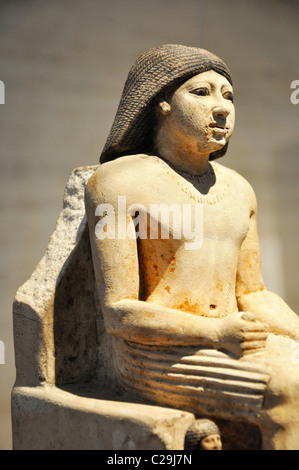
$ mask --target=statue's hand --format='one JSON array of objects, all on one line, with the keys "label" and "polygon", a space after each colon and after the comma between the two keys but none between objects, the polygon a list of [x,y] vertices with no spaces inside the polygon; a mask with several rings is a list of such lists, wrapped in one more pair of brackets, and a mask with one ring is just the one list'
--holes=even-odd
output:
[{"label": "statue's hand", "polygon": [[254,315],[248,312],[237,312],[223,319],[220,331],[220,340],[221,348],[237,356],[241,356],[265,348],[268,335],[268,328],[263,322],[256,321]]}]

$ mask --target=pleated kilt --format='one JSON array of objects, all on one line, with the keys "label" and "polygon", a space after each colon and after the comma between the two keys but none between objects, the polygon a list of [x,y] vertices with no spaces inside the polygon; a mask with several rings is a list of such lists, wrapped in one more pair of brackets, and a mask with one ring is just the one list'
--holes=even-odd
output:
[{"label": "pleated kilt", "polygon": [[125,391],[152,403],[189,411],[201,416],[212,416],[228,419],[249,420],[255,423],[262,409],[265,393],[270,377],[267,365],[259,354],[248,354],[239,359],[235,359],[224,352],[209,348],[177,347],[156,347],[137,344],[118,338],[114,338],[114,364],[119,384]]}]

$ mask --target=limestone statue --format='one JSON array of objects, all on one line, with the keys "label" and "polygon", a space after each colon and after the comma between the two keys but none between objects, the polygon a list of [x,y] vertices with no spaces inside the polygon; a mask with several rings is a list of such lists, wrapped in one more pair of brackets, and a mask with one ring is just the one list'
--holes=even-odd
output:
[{"label": "limestone statue", "polygon": [[85,201],[96,284],[96,293],[103,313],[105,328],[111,341],[111,368],[118,386],[130,394],[150,403],[192,412],[195,416],[248,422],[258,426],[262,434],[262,449],[299,449],[299,368],[291,362],[292,346],[299,338],[299,319],[280,297],[266,289],[262,276],[257,226],[257,205],[254,191],[244,178],[215,160],[225,155],[234,127],[235,116],[231,75],[225,63],[213,54],[202,49],[177,45],[166,45],[149,50],[140,56],[129,73],[112,128],[100,159],[101,164],[91,177],[87,185]]},{"label": "limestone statue", "polygon": [[185,438],[184,450],[222,450],[222,443],[221,438],[220,431],[218,427],[213,421],[206,419],[197,419],[191,424],[186,433]]}]

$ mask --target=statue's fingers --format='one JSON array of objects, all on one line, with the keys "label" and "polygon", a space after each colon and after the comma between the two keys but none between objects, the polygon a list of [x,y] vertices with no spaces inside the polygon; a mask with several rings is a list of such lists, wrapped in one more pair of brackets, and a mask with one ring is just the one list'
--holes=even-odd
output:
[{"label": "statue's fingers", "polygon": [[243,342],[249,341],[247,342],[254,341],[266,341],[268,337],[268,332],[266,331],[248,331],[243,333]]},{"label": "statue's fingers", "polygon": [[265,324],[261,322],[257,321],[252,322],[252,321],[246,322],[248,321],[245,321],[243,326],[242,329],[243,332],[254,332],[258,333],[262,332],[266,334],[267,333],[269,332],[269,327]]},{"label": "statue's fingers", "polygon": [[260,341],[246,341],[242,342],[241,346],[243,353],[243,354],[247,354],[255,352],[262,349],[265,349],[266,345],[266,341],[262,340]]}]

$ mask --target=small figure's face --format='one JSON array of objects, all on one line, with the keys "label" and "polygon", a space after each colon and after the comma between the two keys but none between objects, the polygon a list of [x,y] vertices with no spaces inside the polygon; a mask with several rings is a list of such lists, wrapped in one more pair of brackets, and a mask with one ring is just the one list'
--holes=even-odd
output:
[{"label": "small figure's face", "polygon": [[203,450],[222,450],[222,445],[221,438],[219,434],[211,434],[202,439],[200,445],[200,449]]},{"label": "small figure's face", "polygon": [[[210,153],[219,150],[227,143],[231,136],[234,128],[235,118],[235,114],[233,102],[233,92],[232,87],[228,80],[223,76],[212,70],[197,75],[188,80],[175,91],[168,103],[164,102],[164,114],[167,114],[171,122],[171,129],[180,139],[180,141],[184,140],[184,145],[191,145],[204,153]],[[160,104],[163,114],[163,103]]]}]

